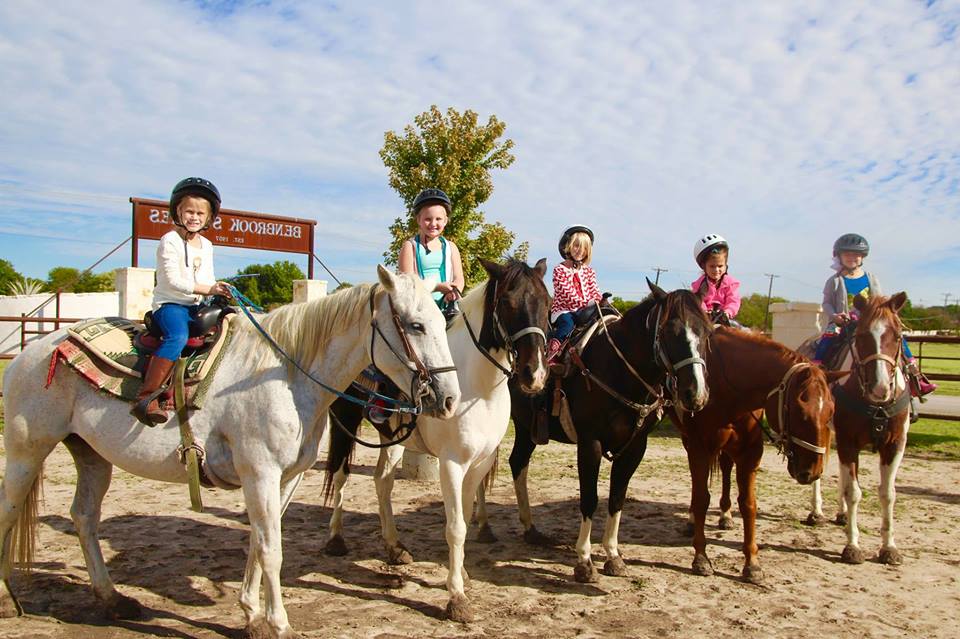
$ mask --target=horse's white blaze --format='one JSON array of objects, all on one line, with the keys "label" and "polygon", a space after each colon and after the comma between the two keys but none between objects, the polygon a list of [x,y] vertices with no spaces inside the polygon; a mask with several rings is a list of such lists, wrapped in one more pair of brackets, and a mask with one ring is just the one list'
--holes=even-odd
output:
[{"label": "horse's white blaze", "polygon": [[589,563],[591,554],[591,543],[590,538],[592,530],[592,518],[582,518],[578,538],[576,545],[576,550],[579,563]]},{"label": "horse's white blaze", "polygon": [[607,518],[602,543],[608,559],[613,559],[619,555],[618,548],[618,534],[622,511],[618,511]]},{"label": "horse's white blaze", "polygon": [[[707,401],[707,388],[705,376],[705,366],[697,364],[690,364],[696,385],[697,393],[695,400],[699,406],[703,404]],[[700,352],[699,343],[699,339],[691,327],[687,326],[685,330],[688,345],[692,356],[698,356]]]},{"label": "horse's white blaze", "polygon": [[534,390],[540,390],[545,386],[549,373],[545,360],[545,354],[543,348],[537,348],[536,366],[533,372],[533,376]]},{"label": "horse's white blaze", "polygon": [[[889,389],[891,385],[890,372],[890,367],[888,363],[881,359],[877,359],[871,362],[876,371],[876,381],[872,389],[869,389],[869,394],[881,401],[885,402],[891,400],[891,393]],[[887,322],[881,319],[879,319],[870,326],[870,334],[874,341],[875,348],[874,353],[881,353],[882,336],[886,333],[888,326]]]}]

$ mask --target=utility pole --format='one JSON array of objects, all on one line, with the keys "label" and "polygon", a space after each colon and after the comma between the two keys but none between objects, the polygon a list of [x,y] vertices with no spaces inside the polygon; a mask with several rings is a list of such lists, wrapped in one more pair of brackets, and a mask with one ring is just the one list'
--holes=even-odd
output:
[{"label": "utility pole", "polygon": [[768,324],[769,310],[770,302],[771,304],[773,279],[779,277],[779,275],[773,274],[763,274],[769,278],[768,294],[765,308],[764,325],[764,333],[769,334]]},{"label": "utility pole", "polygon": [[668,269],[657,267],[650,267],[657,272],[656,273],[655,285],[659,285],[659,280],[661,272],[666,272],[669,270]]},{"label": "utility pole", "polygon": [[950,293],[943,293],[944,299],[943,306],[945,311],[946,311],[948,304],[948,299],[953,295]]}]

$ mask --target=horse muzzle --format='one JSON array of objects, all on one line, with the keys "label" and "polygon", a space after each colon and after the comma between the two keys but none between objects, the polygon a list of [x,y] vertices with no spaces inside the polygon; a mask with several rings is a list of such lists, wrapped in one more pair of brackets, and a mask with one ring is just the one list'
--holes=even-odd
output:
[{"label": "horse muzzle", "polygon": [[422,387],[419,398],[423,403],[424,412],[431,416],[441,419],[447,419],[453,416],[456,411],[460,401],[460,391],[458,378],[455,372],[451,371],[432,375],[430,381]]}]

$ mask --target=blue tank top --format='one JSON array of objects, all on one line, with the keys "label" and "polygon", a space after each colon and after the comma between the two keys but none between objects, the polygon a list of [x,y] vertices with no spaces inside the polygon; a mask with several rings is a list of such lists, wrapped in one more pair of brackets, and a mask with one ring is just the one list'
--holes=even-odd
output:
[{"label": "blue tank top", "polygon": [[[447,281],[446,265],[447,245],[444,238],[440,237],[441,251],[432,251],[428,253],[425,245],[421,243],[419,234],[414,239],[416,254],[417,271],[420,278],[425,280],[429,279],[436,283]],[[432,298],[439,303],[444,295],[438,291],[432,291]]]}]

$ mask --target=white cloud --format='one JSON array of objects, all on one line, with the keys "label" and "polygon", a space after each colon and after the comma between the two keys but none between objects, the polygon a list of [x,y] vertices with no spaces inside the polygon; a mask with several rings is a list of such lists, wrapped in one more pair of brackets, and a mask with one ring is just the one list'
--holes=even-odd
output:
[{"label": "white cloud", "polygon": [[[188,173],[208,175],[220,185],[228,206],[320,219],[317,252],[335,268],[373,270],[399,208],[377,154],[386,130],[399,130],[432,103],[499,115],[516,143],[517,163],[494,178],[497,190],[484,210],[533,243],[531,256],[555,256],[555,239],[567,224],[587,220],[598,231],[597,262],[604,287],[638,296],[651,266],[671,268],[664,281],[672,287],[695,278],[689,247],[704,232],[721,232],[733,241],[732,270],[748,290],[765,290],[764,272],[781,273],[776,290],[793,298],[817,299],[836,234],[861,230],[875,246],[870,262],[888,289],[903,288],[931,302],[957,280],[956,232],[960,167],[958,96],[960,63],[956,34],[960,13],[956,5],[889,2],[753,3],[485,3],[240,4],[224,16],[180,3],[130,2],[42,5],[12,1],[0,5],[0,85],[14,88],[0,107],[0,230],[55,228],[66,209],[78,225],[97,219],[97,235],[120,241],[127,232],[128,194],[161,197],[177,179]],[[0,234],[0,246],[19,269],[44,272],[51,265],[21,238]],[[62,192],[113,197],[72,200]],[[93,245],[88,263],[100,256]]]}]

